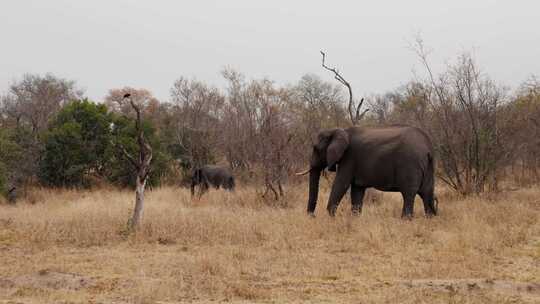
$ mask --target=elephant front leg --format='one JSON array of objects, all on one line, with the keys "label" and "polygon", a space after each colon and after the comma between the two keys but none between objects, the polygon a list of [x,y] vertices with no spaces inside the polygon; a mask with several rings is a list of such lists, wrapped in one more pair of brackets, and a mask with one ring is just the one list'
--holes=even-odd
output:
[{"label": "elephant front leg", "polygon": [[362,210],[363,202],[364,197],[366,188],[358,186],[353,183],[351,185],[351,193],[350,191],[351,199],[351,210],[353,215],[358,215],[360,214]]},{"label": "elephant front leg", "polygon": [[195,191],[196,183],[194,182],[193,181],[190,188],[191,192],[190,190],[191,194],[192,199],[195,194]]},{"label": "elephant front leg", "polygon": [[200,184],[199,185],[199,193],[198,198],[200,199],[204,193],[208,191],[209,187],[209,184],[205,181]]},{"label": "elephant front leg", "polygon": [[330,215],[334,216],[337,208],[340,202],[347,190],[351,184],[351,179],[343,172],[338,172],[333,184],[328,202],[327,209]]}]

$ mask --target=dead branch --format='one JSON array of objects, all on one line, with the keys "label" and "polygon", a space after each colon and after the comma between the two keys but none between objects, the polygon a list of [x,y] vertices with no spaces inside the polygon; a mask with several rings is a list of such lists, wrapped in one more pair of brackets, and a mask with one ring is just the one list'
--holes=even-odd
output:
[{"label": "dead branch", "polygon": [[144,203],[144,192],[146,184],[150,171],[150,165],[152,158],[152,149],[144,136],[144,131],[142,125],[141,111],[139,107],[130,97],[129,93],[124,95],[124,99],[129,99],[131,106],[136,112],[136,124],[137,140],[139,147],[139,156],[137,160],[122,146],[120,146],[121,150],[126,158],[127,158],[134,167],[136,175],[136,195],[134,212],[129,225],[132,230],[138,226],[142,218],[143,207]]},{"label": "dead branch", "polygon": [[139,164],[137,162],[129,153],[125,148],[125,147],[121,145],[117,145],[123,154],[133,167],[136,172],[139,168]]},{"label": "dead branch", "polygon": [[[331,72],[334,73],[334,78],[346,87],[347,87],[349,94],[349,98],[348,109],[350,120],[353,125],[357,125],[360,120],[362,120],[365,115],[370,109],[365,109],[361,114],[360,111],[362,107],[364,102],[364,98],[361,99],[357,106],[355,103],[353,97],[352,89],[350,83],[346,81],[336,68],[332,68],[328,67],[325,63],[326,54],[322,51],[320,51],[322,58],[322,67]],[[354,115],[353,114],[353,108],[355,108]]]}]

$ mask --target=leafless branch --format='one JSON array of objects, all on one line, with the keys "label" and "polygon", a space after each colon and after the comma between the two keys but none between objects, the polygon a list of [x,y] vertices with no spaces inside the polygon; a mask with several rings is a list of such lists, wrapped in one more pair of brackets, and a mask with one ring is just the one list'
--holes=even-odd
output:
[{"label": "leafless branch", "polygon": [[[358,105],[354,104],[352,89],[350,83],[343,78],[343,77],[335,67],[333,68],[328,67],[325,62],[326,54],[322,51],[320,51],[322,58],[322,67],[331,72],[334,73],[334,78],[346,87],[347,87],[349,93],[349,97],[348,110],[351,122],[353,125],[357,125],[358,123],[370,109],[366,109],[360,114],[360,110],[364,102],[364,98],[362,98]],[[353,108],[355,108],[354,114],[353,113]]]},{"label": "leafless branch", "polygon": [[134,168],[134,170],[138,170],[139,168],[139,164],[137,162],[129,153],[125,148],[126,147],[121,146],[119,147],[122,152],[122,153],[127,160],[131,163]]}]

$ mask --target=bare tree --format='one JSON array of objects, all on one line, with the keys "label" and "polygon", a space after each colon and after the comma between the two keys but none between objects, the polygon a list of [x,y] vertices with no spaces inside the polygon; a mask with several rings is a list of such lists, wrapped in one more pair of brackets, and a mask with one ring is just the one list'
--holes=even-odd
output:
[{"label": "bare tree", "polygon": [[[511,115],[513,130],[510,145],[516,148],[515,158],[511,166],[516,180],[520,184],[529,184],[532,182],[537,182],[540,178],[540,174],[538,170],[540,165],[540,81],[536,76],[531,76],[519,88],[511,106],[507,110]],[[517,166],[519,171],[515,170]]]},{"label": "bare tree", "polygon": [[127,115],[133,110],[130,104],[125,102],[124,97],[127,94],[129,94],[132,101],[140,107],[140,109],[147,119],[152,113],[159,105],[158,99],[154,97],[152,93],[148,90],[144,89],[137,89],[130,87],[124,87],[122,88],[109,90],[108,94],[105,98],[105,103],[109,109],[115,112]]},{"label": "bare tree", "polygon": [[50,119],[54,117],[62,107],[69,102],[81,98],[83,94],[82,90],[78,89],[75,82],[57,77],[51,74],[42,75],[34,74],[25,74],[22,78],[11,84],[5,95],[0,97],[0,124],[2,129],[11,129],[15,142],[26,152],[21,154],[17,167],[11,171],[10,183],[17,186],[17,192],[26,192],[26,185],[31,183],[33,178],[37,176],[39,169],[39,160],[43,142],[39,138],[47,128]]},{"label": "bare tree", "polygon": [[240,73],[231,69],[226,69],[221,73],[228,83],[226,103],[223,112],[222,123],[222,144],[225,155],[232,169],[239,168],[244,169],[250,172],[252,169],[252,165],[258,163],[256,152],[257,147],[254,143],[257,136],[258,122],[257,124],[258,105],[254,100],[255,95],[254,82],[250,84],[245,80],[244,76]]},{"label": "bare tree", "polygon": [[428,91],[422,83],[412,81],[404,86],[381,95],[376,95],[370,99],[370,107],[378,124],[406,124],[416,126],[425,129],[429,128],[428,122],[430,118],[430,108],[428,107],[427,96]]},{"label": "bare tree", "polygon": [[136,104],[128,93],[124,95],[124,99],[128,99],[132,108],[136,113],[136,126],[138,149],[139,147],[138,157],[132,156],[122,145],[120,148],[123,154],[130,162],[136,174],[136,194],[134,211],[131,219],[129,222],[129,227],[132,231],[139,226],[142,219],[144,204],[144,194],[146,183],[150,173],[150,164],[152,160],[152,148],[145,138],[143,129],[140,105]]},{"label": "bare tree", "polygon": [[289,131],[289,122],[287,119],[287,112],[284,108],[286,105],[288,93],[268,87],[266,93],[266,98],[260,100],[261,123],[258,131],[257,142],[257,150],[261,164],[261,168],[264,179],[265,189],[262,195],[264,199],[270,191],[274,194],[274,200],[278,200],[284,196],[283,184],[292,161],[290,152],[293,145],[294,134]]},{"label": "bare tree", "polygon": [[509,128],[505,125],[510,120],[501,120],[506,100],[503,88],[496,85],[485,74],[481,73],[474,60],[469,54],[462,54],[454,65],[449,66],[447,71],[435,77],[428,61],[428,54],[421,38],[417,38],[414,50],[419,57],[427,72],[428,76],[424,83],[422,97],[429,106],[432,115],[430,126],[426,129],[435,141],[442,171],[439,177],[454,189],[464,194],[481,192],[485,190],[485,186],[489,185],[493,189],[497,187],[497,176],[506,163],[513,148],[502,144],[510,137]]},{"label": "bare tree", "polygon": [[334,78],[341,83],[348,89],[349,95],[348,111],[351,122],[353,125],[357,125],[362,119],[369,110],[370,109],[366,109],[360,114],[360,110],[364,102],[364,98],[362,98],[358,104],[354,102],[352,90],[350,83],[343,78],[343,77],[335,67],[333,68],[328,67],[325,62],[326,54],[322,51],[320,51],[322,58],[322,67],[334,74]]},{"label": "bare tree", "polygon": [[293,118],[299,123],[296,127],[305,132],[304,138],[309,139],[312,134],[316,134],[322,129],[340,127],[346,125],[348,120],[346,110],[343,106],[344,102],[341,86],[323,81],[316,75],[306,73],[292,89],[294,96],[291,97],[288,111],[290,111],[297,117]]},{"label": "bare tree", "polygon": [[82,91],[76,88],[75,82],[59,78],[51,74],[47,74],[44,76],[29,74],[25,74],[21,80],[11,85],[8,94],[4,99],[4,113],[16,123],[17,127],[28,126],[36,138],[46,127],[48,122],[59,110],[63,105],[70,101],[82,98]]},{"label": "bare tree", "polygon": [[177,143],[183,147],[189,156],[189,166],[198,167],[212,162],[214,154],[217,153],[220,143],[220,120],[224,103],[224,97],[217,88],[208,86],[204,83],[193,79],[189,79],[182,77],[175,81],[171,93],[171,98],[174,106],[176,123],[175,130]]},{"label": "bare tree", "polygon": [[[224,140],[223,151],[232,168],[243,170],[249,174],[250,180],[257,180],[261,186],[261,195],[266,198],[272,196],[274,200],[278,200],[285,195],[284,185],[292,166],[299,165],[298,158],[305,154],[305,141],[303,121],[304,102],[297,102],[298,92],[296,88],[276,86],[274,82],[267,79],[252,80],[247,83],[241,74],[231,70],[227,70],[223,73],[229,84],[225,106],[223,111],[221,136]],[[319,97],[314,97],[312,101],[316,103]]]}]

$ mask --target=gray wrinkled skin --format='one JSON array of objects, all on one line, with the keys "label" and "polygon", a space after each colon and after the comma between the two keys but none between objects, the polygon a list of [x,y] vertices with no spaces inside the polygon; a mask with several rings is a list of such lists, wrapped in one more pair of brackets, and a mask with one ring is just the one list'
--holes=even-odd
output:
[{"label": "gray wrinkled skin", "polygon": [[437,206],[434,194],[434,171],[433,146],[426,132],[411,126],[394,126],[373,128],[353,127],[346,129],[333,129],[320,132],[316,144],[314,145],[310,164],[309,194],[307,210],[310,215],[314,213],[317,201],[320,175],[323,170],[337,171],[328,202],[327,209],[330,215],[334,216],[337,208],[346,191],[350,188],[352,208],[352,213],[357,214],[361,212],[365,190],[371,187],[381,191],[400,192],[403,197],[402,217],[410,219],[413,215],[414,199],[417,194],[423,199],[425,215],[429,217],[437,214]]}]

